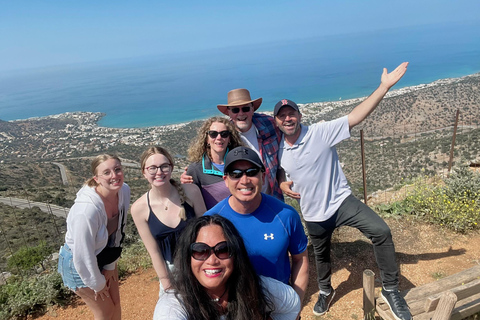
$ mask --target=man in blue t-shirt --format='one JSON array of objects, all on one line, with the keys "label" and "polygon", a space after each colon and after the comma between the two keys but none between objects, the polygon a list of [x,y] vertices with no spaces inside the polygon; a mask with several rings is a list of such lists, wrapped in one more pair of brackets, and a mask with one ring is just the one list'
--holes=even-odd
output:
[{"label": "man in blue t-shirt", "polygon": [[[308,241],[298,214],[294,208],[268,195],[261,193],[262,187],[265,177],[265,167],[255,151],[246,147],[237,147],[228,153],[225,161],[224,180],[232,195],[223,200],[204,214],[209,215],[218,214],[228,219],[236,226],[244,241],[251,261],[259,275],[271,277],[291,285],[302,299],[305,293],[308,282],[308,264],[307,247]],[[292,267],[290,267],[289,252],[292,258]]]}]

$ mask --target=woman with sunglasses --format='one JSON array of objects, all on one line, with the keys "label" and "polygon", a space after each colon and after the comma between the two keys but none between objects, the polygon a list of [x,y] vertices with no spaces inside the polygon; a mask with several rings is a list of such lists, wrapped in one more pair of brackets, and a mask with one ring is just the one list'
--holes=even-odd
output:
[{"label": "woman with sunglasses", "polygon": [[149,182],[151,187],[149,191],[143,195],[132,205],[131,214],[140,236],[152,260],[152,263],[160,282],[159,295],[162,295],[164,289],[171,287],[168,275],[173,266],[173,255],[178,237],[187,224],[187,220],[203,214],[206,210],[201,193],[197,186],[192,184],[182,185],[172,178],[174,163],[173,159],[166,149],[156,146],[147,149],[141,156],[141,169],[144,177]]},{"label": "woman with sunglasses", "polygon": [[121,319],[120,295],[119,291],[117,261],[121,252],[127,213],[130,202],[130,189],[124,182],[123,170],[119,158],[113,155],[103,154],[96,157],[91,164],[91,170],[92,176],[79,191],[67,217],[67,231],[65,237],[65,243],[61,248],[59,253],[58,270],[62,277],[64,285],[74,291],[86,304],[93,313],[95,319]]},{"label": "woman with sunglasses", "polygon": [[230,195],[230,193],[223,180],[223,175],[224,161],[228,151],[238,146],[243,145],[240,137],[238,133],[234,128],[232,123],[228,119],[221,117],[212,117],[204,122],[198,133],[197,137],[188,150],[189,156],[189,160],[193,162],[188,168],[186,174],[192,178],[193,182],[201,189],[207,210],[211,208],[220,201]]},{"label": "woman with sunglasses", "polygon": [[271,278],[257,276],[250,262],[242,239],[236,229],[230,221],[218,215],[204,216],[194,220],[187,226],[178,243],[175,261],[177,266],[172,281],[172,288],[166,291],[157,303],[154,314],[154,320],[169,319],[202,319],[206,320],[217,319],[257,320],[270,319],[296,319],[300,311],[300,300],[295,291],[289,286]]}]

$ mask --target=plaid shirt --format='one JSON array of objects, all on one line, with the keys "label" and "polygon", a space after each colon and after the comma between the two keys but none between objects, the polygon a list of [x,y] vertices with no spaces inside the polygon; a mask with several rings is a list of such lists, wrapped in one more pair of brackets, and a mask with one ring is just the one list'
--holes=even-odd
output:
[{"label": "plaid shirt", "polygon": [[261,156],[266,169],[266,179],[273,196],[278,199],[284,201],[283,195],[276,178],[277,170],[279,165],[277,156],[282,135],[276,126],[273,118],[264,114],[254,113],[252,121],[256,128],[258,133],[257,137]]}]

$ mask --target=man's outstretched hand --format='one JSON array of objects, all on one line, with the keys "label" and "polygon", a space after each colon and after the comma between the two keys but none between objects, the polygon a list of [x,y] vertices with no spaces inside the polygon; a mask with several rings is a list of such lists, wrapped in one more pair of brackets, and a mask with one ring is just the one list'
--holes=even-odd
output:
[{"label": "man's outstretched hand", "polygon": [[403,63],[399,65],[396,69],[389,73],[388,73],[386,68],[383,69],[383,73],[381,77],[381,84],[385,86],[388,90],[392,87],[402,78],[406,71],[409,63],[407,62],[403,62]]}]

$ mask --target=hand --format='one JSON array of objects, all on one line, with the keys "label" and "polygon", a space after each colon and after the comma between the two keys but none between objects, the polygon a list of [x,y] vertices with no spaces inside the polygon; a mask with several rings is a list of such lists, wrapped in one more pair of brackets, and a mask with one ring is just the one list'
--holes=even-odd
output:
[{"label": "hand", "polygon": [[280,183],[280,188],[283,192],[286,195],[292,198],[296,199],[300,199],[300,194],[295,192],[291,190],[291,187],[293,183],[293,181],[287,181]]},{"label": "hand", "polygon": [[189,184],[193,183],[193,179],[192,176],[188,175],[187,176],[187,171],[188,167],[185,167],[185,169],[180,178],[180,182],[183,184]]},{"label": "hand", "polygon": [[402,77],[405,73],[407,69],[407,67],[409,63],[407,62],[403,62],[403,63],[399,65],[396,69],[389,73],[387,73],[387,69],[385,68],[383,69],[383,73],[381,77],[381,84],[385,86],[386,86],[387,90],[394,86]]},{"label": "hand", "polygon": [[108,285],[109,283],[109,281],[112,280],[116,282],[118,281],[118,272],[116,268],[113,270],[108,270],[104,269],[102,270],[102,274],[103,274],[107,283]]},{"label": "hand", "polygon": [[104,288],[100,291],[99,292],[95,292],[95,300],[96,302],[99,298],[103,301],[110,298],[110,296],[109,291],[110,287],[107,283]]}]

